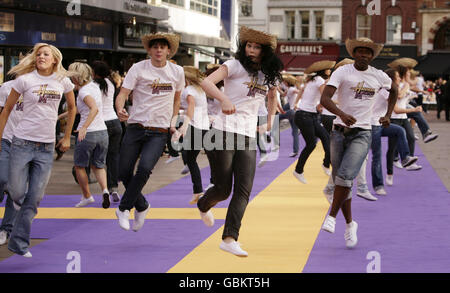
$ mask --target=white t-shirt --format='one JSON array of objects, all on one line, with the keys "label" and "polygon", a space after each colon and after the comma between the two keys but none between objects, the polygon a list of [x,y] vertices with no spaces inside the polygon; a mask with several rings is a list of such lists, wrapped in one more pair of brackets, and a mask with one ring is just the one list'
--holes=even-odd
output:
[{"label": "white t-shirt", "polygon": [[77,130],[81,129],[81,128],[85,123],[90,112],[90,108],[85,104],[84,100],[86,96],[90,96],[94,99],[98,109],[99,110],[97,114],[94,119],[88,127],[86,132],[91,132],[95,131],[106,130],[107,128],[104,122],[103,118],[103,114],[101,110],[103,108],[102,103],[102,94],[99,87],[95,82],[92,81],[80,88],[77,99],[77,107],[80,114],[80,121]]},{"label": "white t-shirt", "polygon": [[[334,116],[335,117],[336,115],[327,110],[324,106],[322,110],[322,115]],[[336,90],[331,99],[336,105],[337,99],[337,92]],[[338,106],[337,104],[336,106]]]},{"label": "white t-shirt", "polygon": [[[406,109],[408,103],[410,98],[410,95],[408,91],[402,98],[398,97],[396,104],[396,107],[403,109]],[[393,111],[391,117],[391,118],[396,119],[406,119],[408,118],[406,113],[398,113],[398,114]],[[405,83],[401,82],[399,85],[399,93],[406,84]]]},{"label": "white t-shirt", "polygon": [[209,130],[208,104],[205,92],[200,88],[199,90],[196,86],[188,85],[183,91],[181,97],[181,103],[186,105],[186,110],[188,105],[187,98],[189,95],[193,97],[195,105],[194,110],[194,114],[190,123],[194,127],[198,129]]},{"label": "white t-shirt", "polygon": [[102,103],[103,107],[102,110],[104,121],[106,121],[118,119],[118,117],[115,112],[114,109],[114,99],[115,87],[111,81],[107,78],[105,78],[105,80],[108,86],[107,89],[107,93],[105,94],[101,91],[102,97]]},{"label": "white t-shirt", "polygon": [[[383,88],[390,91],[392,81],[391,80],[386,73],[371,66],[370,65],[366,71],[358,71],[354,66],[354,64],[348,64],[338,68],[331,76],[327,84],[328,85],[337,87],[339,108],[344,112],[354,117],[358,121],[350,127],[354,128],[356,127],[371,130],[371,113],[374,101],[374,97],[377,92]],[[343,126],[346,126],[344,122],[337,116],[333,123]]]},{"label": "white t-shirt", "polygon": [[225,62],[224,64],[228,69],[228,75],[224,80],[224,93],[236,107],[236,112],[230,115],[226,115],[222,112],[219,113],[213,123],[213,127],[219,130],[240,134],[251,137],[255,137],[257,124],[258,110],[261,104],[264,103],[268,92],[268,87],[264,84],[265,76],[260,70],[257,76],[251,77],[238,60],[234,59]]},{"label": "white t-shirt", "polygon": [[306,84],[302,97],[299,104],[299,109],[308,112],[317,113],[317,109],[316,108],[317,106],[320,102],[321,95],[320,90],[320,86],[322,86],[325,82],[325,81],[322,77],[318,76],[317,75],[314,79]]},{"label": "white t-shirt", "polygon": [[287,92],[287,102],[289,103],[290,109],[294,109],[295,105],[294,104],[299,92],[299,90],[294,86],[290,86]]},{"label": "white t-shirt", "polygon": [[375,98],[373,109],[372,107],[372,112],[371,116],[372,116],[371,120],[371,124],[375,126],[379,126],[381,125],[379,122],[380,117],[384,117],[386,113],[388,106],[389,91],[382,89],[376,94],[374,100]]},{"label": "white t-shirt", "polygon": [[[23,112],[23,96],[21,95],[9,116],[3,132],[2,139],[6,139],[11,143],[14,132],[14,128],[15,129],[22,116]],[[7,99],[11,91],[13,84],[14,80],[12,80],[2,84],[0,88],[0,107],[4,107]]]},{"label": "white t-shirt", "polygon": [[19,138],[36,142],[49,143],[55,142],[55,130],[58,114],[58,108],[63,94],[68,93],[73,90],[74,86],[68,77],[58,80],[56,74],[45,76],[39,75],[36,69],[32,72],[19,76],[14,82],[13,87],[16,92],[23,95],[23,104],[24,110],[22,118],[19,122],[15,130],[14,135]]},{"label": "white t-shirt", "polygon": [[417,82],[416,86],[418,89],[423,91],[424,89],[424,81],[423,77],[419,76],[418,78],[417,76]]},{"label": "white t-shirt", "polygon": [[133,91],[133,107],[130,108],[128,123],[139,123],[147,127],[169,128],[173,112],[173,108],[175,92],[184,90],[185,84],[185,80],[184,71],[182,67],[167,61],[165,66],[160,68],[155,67],[151,64],[151,60],[144,60],[133,65],[128,72],[124,80],[122,87]]}]

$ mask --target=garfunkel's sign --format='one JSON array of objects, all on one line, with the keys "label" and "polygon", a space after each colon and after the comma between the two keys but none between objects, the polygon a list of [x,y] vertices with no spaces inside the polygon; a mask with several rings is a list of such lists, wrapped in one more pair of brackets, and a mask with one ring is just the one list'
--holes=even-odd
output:
[{"label": "garfunkel's sign", "polygon": [[283,55],[301,56],[306,55],[339,55],[339,46],[335,43],[323,43],[301,42],[280,42],[277,49],[277,53]]}]

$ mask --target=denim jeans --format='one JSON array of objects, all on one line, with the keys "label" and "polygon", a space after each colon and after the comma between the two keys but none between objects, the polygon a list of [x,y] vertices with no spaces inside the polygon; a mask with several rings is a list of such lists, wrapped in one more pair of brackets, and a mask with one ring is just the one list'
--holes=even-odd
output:
[{"label": "denim jeans", "polygon": [[[391,119],[391,123],[399,126],[403,128],[406,132],[406,136],[408,143],[409,154],[412,156],[414,155],[415,147],[415,141],[414,132],[408,119]],[[388,141],[389,145],[389,148],[392,148],[395,158],[397,155],[397,145],[398,145],[396,137],[389,137]]]},{"label": "denim jeans", "polygon": [[74,165],[77,167],[83,167],[88,168],[92,165],[99,169],[105,168],[106,162],[106,158],[108,150],[108,135],[107,130],[102,130],[98,131],[87,132],[85,137],[80,143],[77,139],[74,152]]},{"label": "denim jeans", "polygon": [[109,142],[108,145],[108,150],[106,158],[107,174],[107,184],[108,190],[117,189],[118,185],[119,156],[120,152],[120,146],[122,135],[122,127],[118,118],[113,120],[105,121],[107,127],[108,137]]},{"label": "denim jeans", "polygon": [[292,133],[293,141],[293,151],[294,153],[298,153],[299,151],[299,130],[297,126],[294,121],[295,111],[291,109],[287,109],[285,114],[280,114],[279,116],[279,120],[288,119],[290,124]]},{"label": "denim jeans", "polygon": [[407,117],[412,119],[415,120],[422,135],[422,138],[425,138],[425,136],[429,130],[430,128],[422,113],[420,112],[413,112],[411,113],[407,113]]},{"label": "denim jeans", "polygon": [[[121,199],[119,207],[120,211],[131,210],[134,206],[139,213],[147,209],[148,203],[141,192],[147,182],[152,171],[162,154],[167,141],[167,133],[143,129],[136,125],[132,124],[127,126],[127,128],[121,145],[120,156],[119,180],[123,182],[126,190]],[[137,169],[134,175],[135,165],[140,155],[140,158]]]},{"label": "denim jeans", "polygon": [[186,138],[182,140],[185,147],[186,155],[186,162],[190,172],[193,185],[193,193],[199,193],[203,192],[203,188],[200,169],[198,165],[196,160],[200,152],[203,147],[203,139],[207,131],[193,127],[194,126],[189,126],[188,131],[187,129]]},{"label": "denim jeans", "polygon": [[330,135],[332,130],[333,122],[336,118],[336,116],[330,115],[326,115],[322,114],[320,115],[321,119],[321,122],[323,126],[327,131]]},{"label": "denim jeans", "polygon": [[345,135],[339,131],[333,130],[331,136],[331,146],[330,144],[331,153],[332,175],[335,185],[352,188],[353,181],[360,171],[368,152],[371,142],[371,130],[363,130],[351,135]]},{"label": "denim jeans", "polygon": [[11,198],[15,203],[21,207],[17,214],[10,237],[8,249],[18,254],[23,255],[28,251],[30,240],[31,225],[34,218],[37,213],[37,209],[44,195],[46,187],[50,178],[53,161],[53,154],[56,143],[40,143],[13,137],[10,154],[10,164],[8,188]]},{"label": "denim jeans", "polygon": [[[11,144],[7,139],[2,139],[1,144],[2,148],[0,154],[0,193],[2,197],[5,190],[6,192],[6,186],[8,182],[9,172],[9,168],[10,150]],[[11,201],[10,195],[6,197],[5,211],[0,228],[0,231],[5,231],[9,234],[11,233],[14,221],[17,214],[17,211],[14,209],[12,199]]]},{"label": "denim jeans", "polygon": [[[242,220],[246,208],[248,204],[254,180],[256,165],[256,151],[250,146],[257,143],[252,142],[253,138],[245,136],[245,148],[238,147],[237,143],[239,134],[227,133],[223,132],[223,150],[213,150],[214,155],[211,162],[211,168],[214,168],[216,176],[214,186],[210,188],[205,192],[204,196],[199,199],[197,206],[201,212],[206,212],[218,203],[227,199],[233,189],[233,194],[227,212],[222,238],[231,237],[237,241]],[[230,134],[234,139],[234,149],[226,148],[226,141],[230,139]],[[219,130],[212,129],[211,131],[219,132]]]}]

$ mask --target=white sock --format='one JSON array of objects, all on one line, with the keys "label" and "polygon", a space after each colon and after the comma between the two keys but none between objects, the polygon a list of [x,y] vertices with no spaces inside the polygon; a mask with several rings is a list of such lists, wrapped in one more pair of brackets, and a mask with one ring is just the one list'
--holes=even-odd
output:
[{"label": "white sock", "polygon": [[109,192],[107,188],[106,187],[103,191],[103,194],[107,193],[108,195],[109,193]]},{"label": "white sock", "polygon": [[353,221],[349,223],[346,223],[346,227],[349,228],[351,228],[353,225]]}]

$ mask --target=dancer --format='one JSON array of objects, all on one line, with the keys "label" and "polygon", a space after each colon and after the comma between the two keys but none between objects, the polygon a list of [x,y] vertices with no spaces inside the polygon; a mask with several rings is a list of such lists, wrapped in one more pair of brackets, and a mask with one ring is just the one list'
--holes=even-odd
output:
[{"label": "dancer", "polygon": [[81,200],[75,207],[83,207],[95,201],[91,194],[89,186],[88,177],[85,169],[90,167],[96,178],[102,190],[103,200],[102,207],[106,209],[110,207],[109,193],[107,186],[107,181],[105,168],[106,157],[108,150],[108,134],[106,125],[103,118],[102,93],[97,83],[92,80],[94,74],[92,68],[86,63],[75,62],[69,66],[69,70],[75,74],[70,78],[78,91],[77,102],[77,108],[80,115],[80,122],[77,128],[78,135],[74,153],[74,164],[78,183],[82,190],[83,196]]},{"label": "dancer", "polygon": [[319,113],[317,111],[317,105],[319,104],[321,95],[325,86],[325,80],[327,80],[331,72],[331,70],[337,62],[333,61],[324,60],[313,63],[305,70],[305,74],[311,74],[308,78],[298,107],[300,109],[295,114],[294,120],[302,135],[306,143],[300,155],[293,175],[301,182],[306,184],[307,182],[304,176],[304,167],[308,158],[315,148],[318,137],[321,140],[325,154],[322,167],[324,171],[328,176],[331,175],[330,166],[330,146],[329,136],[326,130],[320,123]]},{"label": "dancer", "polygon": [[[169,131],[174,134],[180,103],[180,96],[185,84],[183,68],[168,61],[177,51],[179,44],[179,38],[176,34],[160,33],[144,35],[142,41],[144,47],[151,58],[134,64],[127,73],[115,105],[120,120],[129,122],[121,145],[119,169],[119,178],[123,183],[126,189],[121,199],[120,204],[116,211],[120,227],[126,230],[130,229],[129,217],[131,208],[135,208],[133,230],[138,231],[144,224],[150,205],[141,193],[154,167],[163,153]],[[133,92],[133,107],[129,114],[124,108],[124,105],[132,90]],[[134,173],[136,162],[140,156],[136,172]]]},{"label": "dancer", "polygon": [[[325,88],[321,98],[322,105],[337,116],[334,122],[334,127],[331,137],[331,156],[333,181],[336,186],[334,191],[333,200],[330,211],[321,229],[334,234],[337,213],[341,208],[346,221],[346,227],[344,237],[348,248],[354,247],[357,243],[357,230],[358,224],[352,219],[351,206],[351,189],[354,179],[357,175],[367,155],[371,141],[371,112],[374,101],[374,95],[381,90],[390,90],[387,114],[380,118],[380,123],[385,126],[389,125],[389,119],[396,101],[396,87],[391,85],[391,80],[385,73],[370,66],[369,63],[378,56],[383,46],[375,43],[366,37],[352,40],[347,39],[346,48],[350,56],[354,58],[355,63],[342,66],[333,73]],[[331,98],[337,89],[339,108],[332,102]]]},{"label": "dancer", "polygon": [[31,225],[40,202],[44,195],[47,184],[50,177],[55,146],[55,130],[58,113],[58,107],[63,93],[66,98],[69,114],[64,136],[56,145],[63,152],[70,148],[70,137],[76,111],[75,102],[73,91],[74,86],[67,77],[68,73],[62,66],[62,53],[55,47],[45,43],[37,43],[31,52],[7,73],[17,76],[0,117],[0,137],[2,137],[9,116],[21,95],[23,95],[23,114],[14,131],[10,151],[10,163],[8,188],[9,194],[18,213],[10,237],[8,245],[8,250],[25,257],[33,257],[29,250]]},{"label": "dancer", "polygon": [[[213,128],[210,132],[214,135],[214,160],[212,164],[216,174],[214,186],[207,190],[197,203],[202,219],[207,226],[214,226],[214,219],[211,208],[221,201],[226,200],[233,189],[232,198],[228,208],[220,249],[242,257],[248,256],[247,252],[242,249],[237,241],[242,220],[249,198],[252,189],[256,166],[256,147],[255,136],[257,127],[258,109],[268,94],[268,130],[270,130],[276,106],[275,83],[281,80],[280,72],[283,67],[282,63],[274,53],[277,41],[276,36],[242,26],[239,32],[239,41],[236,59],[227,61],[216,71],[203,80],[201,86],[209,96],[219,100],[222,106],[222,111],[213,122]],[[220,91],[215,84],[224,79],[224,92]]]},{"label": "dancer", "polygon": [[284,109],[286,112],[279,115],[279,120],[288,119],[291,127],[291,131],[293,139],[293,152],[288,157],[297,157],[299,150],[299,130],[297,126],[294,121],[295,113],[295,106],[296,108],[295,102],[297,97],[299,93],[299,86],[300,82],[292,75],[283,75],[283,81],[288,87],[286,95],[287,99],[287,103]]},{"label": "dancer", "polygon": [[103,118],[107,128],[108,138],[108,145],[106,158],[107,188],[114,202],[120,202],[120,197],[118,191],[118,180],[119,162],[120,144],[122,136],[122,127],[119,119],[114,110],[114,99],[115,87],[111,80],[111,72],[109,67],[104,61],[94,61],[92,68],[94,72],[94,81],[99,84],[102,95],[102,109]]}]

